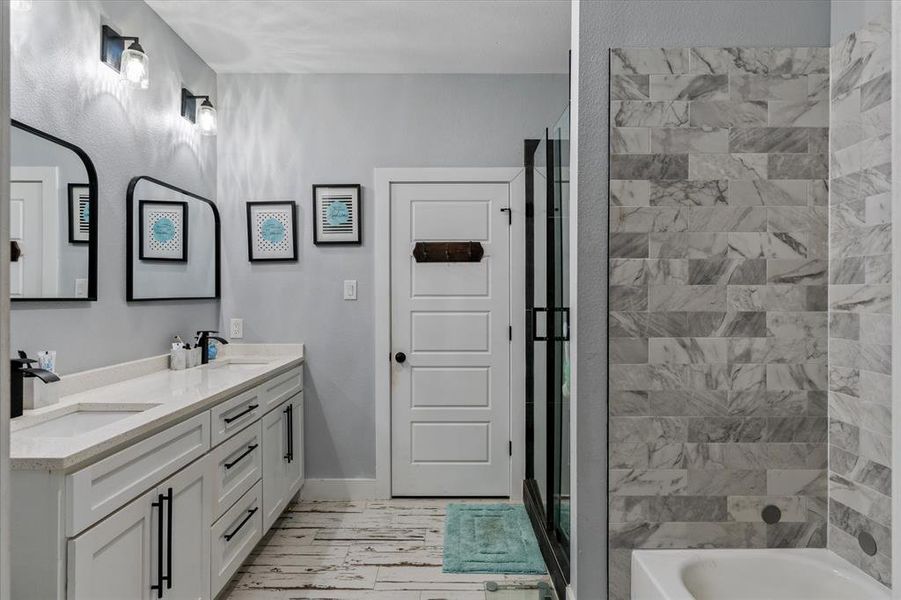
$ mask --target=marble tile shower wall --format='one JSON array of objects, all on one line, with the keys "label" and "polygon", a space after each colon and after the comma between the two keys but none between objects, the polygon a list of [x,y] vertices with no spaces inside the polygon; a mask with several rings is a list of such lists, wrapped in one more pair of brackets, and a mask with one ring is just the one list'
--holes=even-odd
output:
[{"label": "marble tile shower wall", "polygon": [[[829,453],[829,548],[888,586],[891,582],[891,241],[891,37],[888,19],[880,20],[844,39],[832,49],[830,230]],[[864,530],[875,538],[878,552],[872,557],[863,553],[856,537]]]},{"label": "marble tile shower wall", "polygon": [[[616,49],[611,53],[610,312],[610,513],[611,599],[629,598],[629,560],[632,548],[761,547],[822,547],[826,545],[827,433],[827,261],[829,73],[829,48],[687,48],[679,49]],[[765,525],[760,510],[771,503],[782,509],[781,522]]]}]

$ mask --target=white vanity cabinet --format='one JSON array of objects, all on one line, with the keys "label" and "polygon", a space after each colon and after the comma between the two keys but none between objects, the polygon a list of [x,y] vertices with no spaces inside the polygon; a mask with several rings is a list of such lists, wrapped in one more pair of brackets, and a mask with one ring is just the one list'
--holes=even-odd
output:
[{"label": "white vanity cabinet", "polygon": [[12,562],[12,600],[199,600],[211,600],[217,596],[303,484],[303,421],[302,366],[293,366],[254,386],[174,422],[166,428],[71,473],[34,470],[13,471]]}]

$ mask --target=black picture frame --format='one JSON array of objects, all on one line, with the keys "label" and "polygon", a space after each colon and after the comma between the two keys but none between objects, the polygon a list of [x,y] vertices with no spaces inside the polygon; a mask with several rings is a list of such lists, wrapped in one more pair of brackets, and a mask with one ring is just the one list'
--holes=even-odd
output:
[{"label": "black picture frame", "polygon": [[[296,202],[292,201],[254,201],[246,203],[246,218],[248,253],[248,259],[251,263],[258,262],[295,262],[298,260],[297,243],[297,225]],[[291,229],[290,236],[292,248],[291,256],[287,257],[256,257],[254,253],[253,234],[253,208],[259,206],[269,206],[273,207],[277,206],[288,207],[290,210],[290,219]]]},{"label": "black picture frame", "polygon": [[[362,245],[363,217],[363,203],[362,188],[361,184],[314,184],[312,187],[312,204],[311,219],[313,234],[313,245]],[[355,217],[356,221],[356,240],[341,240],[337,241],[320,238],[318,224],[320,216],[317,191],[322,188],[336,189],[345,188],[353,191],[356,195],[357,200]]]},{"label": "black picture frame", "polygon": [[11,298],[12,303],[29,302],[75,302],[96,301],[98,297],[98,280],[99,276],[98,265],[99,197],[97,172],[93,163],[87,153],[81,147],[14,119],[9,120],[12,127],[34,135],[66,148],[75,153],[83,163],[87,175],[89,190],[89,207],[90,215],[88,249],[88,279],[87,294],[83,296],[61,297],[17,297]]},{"label": "black picture frame", "polygon": [[[128,185],[126,197],[126,300],[130,302],[148,302],[171,301],[219,300],[221,296],[221,221],[219,212],[215,203],[211,200],[150,176],[143,175],[132,178]],[[215,234],[214,232],[215,257],[214,266],[215,272],[215,279],[214,294],[210,296],[135,297],[134,292],[134,232],[135,190],[140,181],[147,181],[164,187],[208,204],[213,214]]]},{"label": "black picture frame", "polygon": [[79,189],[88,189],[89,204],[90,202],[90,188],[89,184],[77,183],[69,183],[67,187],[68,195],[68,242],[71,244],[89,244],[90,240],[90,204],[88,211],[89,216],[88,225],[88,234],[87,239],[77,239],[76,232],[79,228],[80,221],[80,217],[77,213],[75,195]]},{"label": "black picture frame", "polygon": [[[140,200],[138,209],[139,211],[139,260],[146,261],[181,262],[188,262],[189,223],[188,204],[182,201]],[[181,207],[182,211],[182,252],[180,257],[160,257],[146,256],[144,251],[145,237],[145,207],[152,206],[160,206],[160,205]]]}]

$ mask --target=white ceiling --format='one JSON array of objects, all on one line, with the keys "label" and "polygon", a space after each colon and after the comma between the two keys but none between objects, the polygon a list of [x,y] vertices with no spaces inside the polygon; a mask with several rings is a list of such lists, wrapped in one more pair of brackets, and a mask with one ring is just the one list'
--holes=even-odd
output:
[{"label": "white ceiling", "polygon": [[568,67],[570,0],[145,0],[215,71],[222,73],[566,73]]}]

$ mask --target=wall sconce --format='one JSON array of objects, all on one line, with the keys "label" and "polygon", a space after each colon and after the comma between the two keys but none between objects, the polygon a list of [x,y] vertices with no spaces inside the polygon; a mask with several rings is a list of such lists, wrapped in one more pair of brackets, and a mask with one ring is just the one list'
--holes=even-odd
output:
[{"label": "wall sconce", "polygon": [[10,6],[11,10],[19,12],[29,12],[32,8],[32,0],[10,0]]},{"label": "wall sconce", "polygon": [[[145,89],[149,88],[149,60],[147,56],[139,42],[139,38],[131,36],[121,36],[114,30],[105,24],[102,28],[101,53],[101,60],[120,73],[122,81],[127,85],[134,88]],[[126,49],[125,41],[132,41]]]},{"label": "wall sconce", "polygon": [[[202,135],[211,136],[216,135],[217,131],[217,113],[208,95],[193,95],[187,88],[182,88],[182,98],[181,115],[191,122],[196,124],[199,131]],[[204,99],[198,106],[197,100]]]}]

